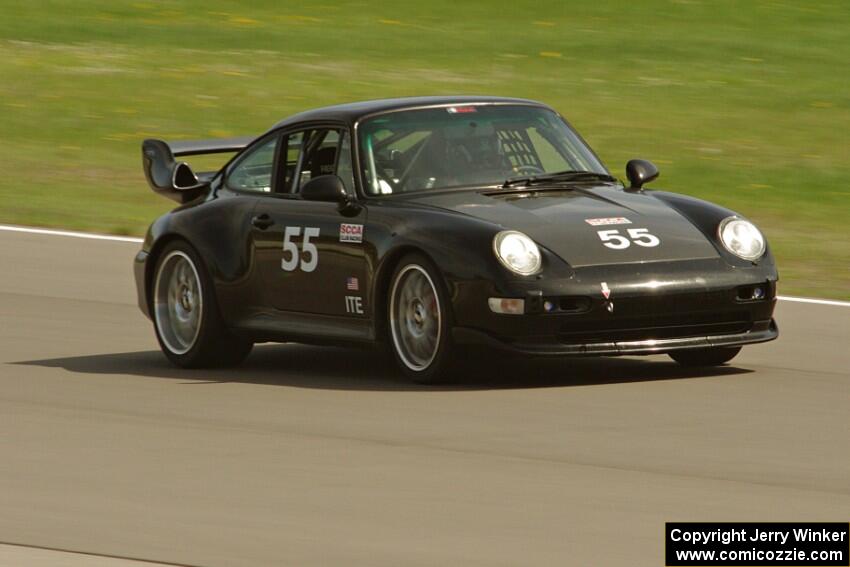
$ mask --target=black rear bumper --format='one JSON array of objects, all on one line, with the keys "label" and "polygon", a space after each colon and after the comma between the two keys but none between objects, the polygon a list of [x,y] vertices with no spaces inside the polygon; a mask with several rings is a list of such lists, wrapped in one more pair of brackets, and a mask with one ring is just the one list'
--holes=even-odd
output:
[{"label": "black rear bumper", "polygon": [[[513,341],[496,338],[483,331],[469,328],[457,327],[453,330],[453,338],[459,343],[485,346],[512,353],[536,356],[606,356],[659,354],[677,350],[717,347],[729,347],[760,343],[775,340],[778,336],[778,328],[774,319],[763,321],[757,321],[752,324],[750,329],[743,332],[661,338],[647,338],[636,340],[581,342],[533,341],[521,340]],[[647,335],[658,334],[659,327],[654,331],[647,328]]]}]

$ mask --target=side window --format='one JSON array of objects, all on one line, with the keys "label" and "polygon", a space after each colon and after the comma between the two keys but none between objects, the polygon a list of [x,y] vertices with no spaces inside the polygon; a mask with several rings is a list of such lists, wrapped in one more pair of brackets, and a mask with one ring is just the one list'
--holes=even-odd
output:
[{"label": "side window", "polygon": [[281,152],[281,165],[283,181],[278,190],[282,193],[288,193],[292,192],[292,183],[300,164],[300,160],[305,134],[303,131],[289,134],[284,138],[285,142],[285,160],[284,157],[284,152]]},{"label": "side window", "polygon": [[338,160],[336,173],[341,179],[349,195],[354,195],[355,191],[354,173],[353,168],[351,145],[350,137],[347,132],[343,132],[343,140],[340,149],[340,155]]},{"label": "side window", "polygon": [[298,193],[301,187],[314,177],[336,173],[342,179],[347,191],[353,195],[355,190],[350,138],[345,130],[326,128],[294,132],[284,136],[281,143],[280,161],[277,179],[278,192],[287,194]]},{"label": "side window", "polygon": [[306,144],[306,153],[301,171],[299,172],[298,185],[296,192],[311,179],[320,176],[334,173],[340,138],[338,130],[323,129],[311,131]]},{"label": "side window", "polygon": [[246,191],[265,192],[270,192],[272,187],[272,177],[273,167],[279,136],[274,136],[269,140],[262,143],[241,159],[231,168],[227,175],[226,184],[229,188]]},{"label": "side window", "polygon": [[350,194],[354,194],[354,181],[352,163],[350,139],[345,130],[331,129],[321,129],[310,131],[305,144],[306,150],[298,176],[298,184],[296,192],[311,179],[323,175],[337,174],[341,178],[346,189]]}]

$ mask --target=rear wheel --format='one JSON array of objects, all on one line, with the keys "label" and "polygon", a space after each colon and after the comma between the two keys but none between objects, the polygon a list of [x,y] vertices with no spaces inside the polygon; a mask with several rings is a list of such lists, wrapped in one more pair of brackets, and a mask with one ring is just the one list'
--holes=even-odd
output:
[{"label": "rear wheel", "polygon": [[390,346],[395,360],[399,367],[407,376],[420,383],[436,383],[448,380],[452,352],[450,307],[444,285],[436,269],[428,259],[419,254],[410,254],[401,259],[393,274],[388,301],[388,326],[390,337]]},{"label": "rear wheel", "polygon": [[251,342],[234,336],[227,331],[220,316],[212,284],[196,252],[185,242],[177,241],[168,245],[158,257],[152,290],[152,309],[155,331],[162,351],[170,361],[179,366],[188,368],[197,367],[222,366],[237,364],[247,356],[253,346]]},{"label": "rear wheel", "polygon": [[714,347],[709,348],[675,351],[668,353],[671,358],[683,366],[718,366],[730,361],[740,352],[741,347]]}]

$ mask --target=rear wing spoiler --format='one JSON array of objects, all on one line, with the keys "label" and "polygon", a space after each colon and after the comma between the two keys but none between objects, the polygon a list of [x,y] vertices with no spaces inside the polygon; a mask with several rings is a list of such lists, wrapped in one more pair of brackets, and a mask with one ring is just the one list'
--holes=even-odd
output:
[{"label": "rear wing spoiler", "polygon": [[143,169],[147,180],[153,191],[181,203],[185,203],[201,194],[208,185],[215,172],[196,174],[185,161],[176,161],[175,157],[239,152],[256,138],[250,137],[235,138],[206,140],[165,142],[157,139],[145,139],[142,144],[142,153]]}]

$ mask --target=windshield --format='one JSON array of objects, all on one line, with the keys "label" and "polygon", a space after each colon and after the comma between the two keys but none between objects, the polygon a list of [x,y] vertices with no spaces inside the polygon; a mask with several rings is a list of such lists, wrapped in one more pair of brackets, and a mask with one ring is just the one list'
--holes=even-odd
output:
[{"label": "windshield", "polygon": [[463,186],[483,186],[500,185],[512,177],[525,177],[567,171],[584,171],[607,175],[604,167],[588,148],[557,114],[545,108],[517,105],[460,105],[449,107],[391,112],[365,121],[359,125],[360,158],[367,195],[384,195]]}]

